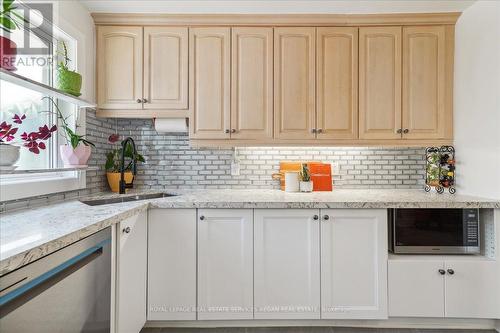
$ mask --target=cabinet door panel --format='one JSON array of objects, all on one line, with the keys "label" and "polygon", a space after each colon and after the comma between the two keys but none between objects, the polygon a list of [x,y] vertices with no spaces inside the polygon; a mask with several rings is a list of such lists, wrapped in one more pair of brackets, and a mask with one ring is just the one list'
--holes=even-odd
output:
[{"label": "cabinet door panel", "polygon": [[254,242],[254,285],[255,319],[320,319],[320,292],[319,233],[319,220],[313,220],[313,215],[319,215],[319,211],[315,209],[255,209],[254,214],[254,225],[255,229]]},{"label": "cabinet door panel", "polygon": [[152,209],[149,211],[148,232],[148,303],[147,316],[148,320],[196,320],[196,209]]},{"label": "cabinet door panel", "polygon": [[212,27],[208,28],[190,28],[190,81],[192,85],[192,91],[190,95],[190,105],[192,109],[190,120],[190,137],[198,139],[219,139],[230,138],[229,130],[230,126],[230,28]]},{"label": "cabinet door panel", "polygon": [[232,29],[232,89],[231,128],[237,131],[230,136],[234,139],[271,139],[273,134],[273,96],[272,92],[273,76],[273,29],[254,27],[250,28],[238,27]]},{"label": "cabinet door panel", "polygon": [[275,119],[274,123],[275,129],[274,134],[277,139],[309,139],[316,137],[311,131],[315,126],[315,28],[301,27],[292,27],[290,28],[276,28],[274,35],[274,77]]},{"label": "cabinet door panel", "polygon": [[500,318],[500,269],[497,261],[446,261],[446,269],[453,269],[454,275],[447,274],[445,279],[446,299],[446,317],[465,318]]},{"label": "cabinet door panel", "polygon": [[322,219],[321,224],[321,283],[322,319],[387,319],[387,209],[334,209],[332,210],[321,210]]},{"label": "cabinet door panel", "polygon": [[142,103],[137,103],[137,99],[142,99],[143,95],[143,63],[142,59],[143,41],[143,27],[132,27],[98,26],[97,31],[97,99],[99,108],[108,109],[142,109]]},{"label": "cabinet door panel", "polygon": [[437,260],[389,260],[388,265],[389,317],[444,317],[444,276],[439,273],[439,269],[444,269],[444,262]]},{"label": "cabinet door panel", "polygon": [[188,28],[170,27],[144,27],[144,97],[148,100],[144,106],[147,109],[187,109],[188,103]]},{"label": "cabinet door panel", "polygon": [[403,27],[403,105],[402,114],[403,128],[410,131],[402,137],[409,139],[436,139],[443,138],[446,118],[445,99],[445,26],[423,26],[421,27]]},{"label": "cabinet door panel", "polygon": [[402,136],[396,132],[401,128],[401,27],[362,27],[359,31],[359,115],[360,119],[359,126],[361,139],[398,139]]},{"label": "cabinet door panel", "polygon": [[133,333],[139,332],[143,327],[146,321],[146,289],[147,267],[147,216],[145,211],[139,214],[123,220],[118,226],[117,231],[117,254],[116,303],[116,332]]},{"label": "cabinet door panel", "polygon": [[318,139],[354,139],[358,137],[358,28],[344,27],[335,27],[333,28],[317,28],[317,35],[317,128],[322,130],[317,136]]},{"label": "cabinet door panel", "polygon": [[199,309],[198,320],[252,319],[253,319],[253,211],[249,209],[198,209],[198,303]]}]

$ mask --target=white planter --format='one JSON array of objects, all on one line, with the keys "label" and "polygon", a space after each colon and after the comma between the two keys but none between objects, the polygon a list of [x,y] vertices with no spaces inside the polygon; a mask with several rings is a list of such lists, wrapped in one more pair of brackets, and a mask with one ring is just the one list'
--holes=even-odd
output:
[{"label": "white planter", "polygon": [[61,158],[65,167],[87,167],[87,162],[90,156],[91,152],[91,147],[83,144],[79,144],[76,149],[73,149],[72,146],[66,145],[60,145],[60,152]]},{"label": "white planter", "polygon": [[21,147],[8,144],[0,144],[0,170],[12,170],[18,167],[13,165],[18,161],[20,154],[20,148]]},{"label": "white planter", "polygon": [[300,186],[299,184],[300,190],[300,192],[312,192],[313,190],[313,182],[311,181],[300,181]]}]

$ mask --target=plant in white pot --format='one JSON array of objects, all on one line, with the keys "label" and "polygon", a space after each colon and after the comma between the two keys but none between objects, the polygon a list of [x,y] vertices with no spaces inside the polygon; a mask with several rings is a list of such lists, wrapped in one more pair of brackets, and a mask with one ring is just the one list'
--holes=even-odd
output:
[{"label": "plant in white pot", "polygon": [[309,168],[307,164],[305,163],[303,164],[302,165],[301,176],[301,180],[299,184],[300,191],[303,192],[312,192],[313,188],[313,182],[311,181]]},{"label": "plant in white pot", "polygon": [[4,121],[0,124],[0,170],[12,170],[16,168],[15,164],[19,159],[21,147],[27,148],[31,153],[38,155],[40,151],[46,149],[45,141],[47,141],[57,129],[57,125],[53,125],[49,128],[48,124],[38,128],[38,131],[24,132],[19,136],[20,140],[16,142],[16,135],[19,129],[18,125],[22,125],[26,118],[26,114],[15,114],[12,118],[12,123]]},{"label": "plant in white pot", "polygon": [[95,147],[94,143],[89,141],[84,138],[84,135],[80,135],[76,133],[76,129],[72,130],[67,122],[69,117],[65,117],[55,101],[50,97],[43,97],[50,101],[60,122],[60,126],[63,131],[63,136],[66,140],[66,144],[60,146],[60,152],[61,158],[65,167],[86,167],[91,154],[91,146]]}]

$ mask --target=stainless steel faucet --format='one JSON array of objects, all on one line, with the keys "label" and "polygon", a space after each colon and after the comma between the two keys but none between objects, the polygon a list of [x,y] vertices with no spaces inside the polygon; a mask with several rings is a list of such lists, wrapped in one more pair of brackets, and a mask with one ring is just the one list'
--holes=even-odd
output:
[{"label": "stainless steel faucet", "polygon": [[[136,163],[136,148],[134,140],[130,137],[128,137],[122,141],[121,146],[122,144],[121,165],[120,172],[121,174],[119,184],[119,194],[125,194],[127,188],[133,188],[133,183],[135,176],[137,172]],[[127,146],[130,141],[132,148],[132,162],[131,160],[133,177],[131,183],[126,183],[124,177],[124,173],[127,168],[129,168],[125,166],[125,153]]]}]

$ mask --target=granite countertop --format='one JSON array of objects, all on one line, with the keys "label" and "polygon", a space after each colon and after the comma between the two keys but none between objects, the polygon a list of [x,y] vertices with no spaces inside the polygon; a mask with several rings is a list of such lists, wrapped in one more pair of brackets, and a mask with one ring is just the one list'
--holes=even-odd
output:
[{"label": "granite countertop", "polygon": [[[98,206],[89,206],[75,200],[42,207],[0,214],[0,276],[75,242],[124,219],[150,208],[441,208],[500,208],[500,201],[482,198],[458,195],[427,193],[421,190],[353,190],[342,189],[331,192],[297,193],[287,193],[277,190],[175,190],[131,192],[129,195],[164,192],[177,194],[177,196],[155,199]],[[103,193],[84,199],[99,199],[116,197],[121,195],[110,193]]]}]

